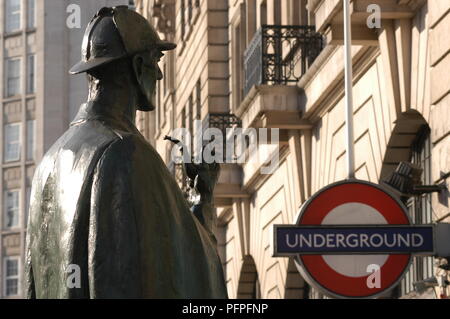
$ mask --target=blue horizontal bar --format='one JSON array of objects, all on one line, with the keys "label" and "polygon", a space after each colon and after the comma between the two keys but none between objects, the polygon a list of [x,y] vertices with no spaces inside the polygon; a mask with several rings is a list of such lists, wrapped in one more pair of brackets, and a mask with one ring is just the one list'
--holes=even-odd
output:
[{"label": "blue horizontal bar", "polygon": [[393,253],[391,254],[412,253],[428,253],[433,252],[433,226],[357,226],[297,226],[277,225],[275,228],[274,240],[275,238],[275,255],[308,254],[323,254],[346,253],[353,254],[357,253],[368,254]]}]

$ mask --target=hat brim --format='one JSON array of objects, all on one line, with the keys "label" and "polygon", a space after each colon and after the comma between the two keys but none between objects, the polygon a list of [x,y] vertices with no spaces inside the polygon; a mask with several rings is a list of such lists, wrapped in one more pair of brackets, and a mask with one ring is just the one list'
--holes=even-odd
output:
[{"label": "hat brim", "polygon": [[[96,58],[92,60],[88,61],[81,61],[74,65],[68,72],[73,75],[83,73],[87,71],[101,66],[124,57],[127,55],[116,57],[104,57]],[[165,41],[161,41],[157,44],[157,48],[162,51],[167,51],[174,50],[177,46],[176,44],[171,42]]]},{"label": "hat brim", "polygon": [[165,41],[161,41],[158,43],[158,47],[161,51],[165,51],[174,50],[177,46],[176,44],[171,42]]},{"label": "hat brim", "polygon": [[101,58],[96,58],[92,60],[88,61],[81,61],[74,65],[69,71],[70,74],[79,74],[98,67],[111,62],[119,59],[123,57],[99,57]]}]

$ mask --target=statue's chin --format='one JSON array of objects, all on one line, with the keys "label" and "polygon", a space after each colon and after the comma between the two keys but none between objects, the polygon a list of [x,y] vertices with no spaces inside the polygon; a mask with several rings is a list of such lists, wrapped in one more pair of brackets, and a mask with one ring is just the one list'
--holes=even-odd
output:
[{"label": "statue's chin", "polygon": [[155,110],[156,108],[155,103],[156,105],[156,96],[157,95],[153,94],[150,99],[147,95],[141,95],[140,100],[139,98],[140,103],[138,103],[138,107],[136,108],[140,111],[145,112],[150,112]]}]

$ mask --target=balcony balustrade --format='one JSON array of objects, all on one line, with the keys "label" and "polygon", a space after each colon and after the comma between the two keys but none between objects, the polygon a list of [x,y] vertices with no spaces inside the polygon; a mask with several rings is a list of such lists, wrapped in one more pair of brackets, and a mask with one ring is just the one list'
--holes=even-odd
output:
[{"label": "balcony balustrade", "polygon": [[322,50],[323,46],[323,40],[322,35],[316,32],[314,26],[297,26],[263,25],[257,32],[244,54],[244,70],[245,74],[244,95],[246,96],[253,86],[265,84],[272,85],[287,85],[297,83]]}]

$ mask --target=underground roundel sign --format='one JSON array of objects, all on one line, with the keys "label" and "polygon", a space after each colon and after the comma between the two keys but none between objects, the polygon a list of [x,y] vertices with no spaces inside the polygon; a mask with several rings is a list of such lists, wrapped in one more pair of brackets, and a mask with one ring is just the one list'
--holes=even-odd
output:
[{"label": "underground roundel sign", "polygon": [[302,276],[314,287],[329,296],[340,298],[373,298],[381,295],[397,285],[409,267],[412,254],[429,254],[433,252],[433,227],[425,225],[417,226],[410,225],[407,211],[402,203],[378,185],[358,180],[350,180],[330,185],[321,190],[308,200],[300,210],[295,225],[274,225],[274,257],[295,256],[297,267]]}]

